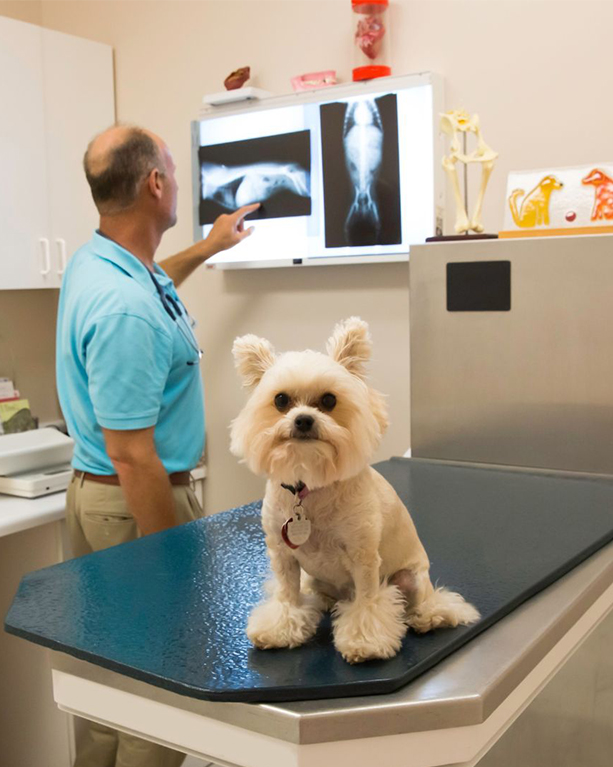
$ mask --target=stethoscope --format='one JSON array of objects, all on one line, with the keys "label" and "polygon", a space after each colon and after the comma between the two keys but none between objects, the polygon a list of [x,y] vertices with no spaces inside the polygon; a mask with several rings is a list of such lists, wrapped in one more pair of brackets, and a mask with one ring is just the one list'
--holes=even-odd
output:
[{"label": "stethoscope", "polygon": [[175,322],[177,327],[192,350],[196,352],[197,356],[197,360],[187,362],[188,365],[196,365],[202,357],[203,353],[198,344],[187,311],[180,301],[175,299],[170,295],[165,293],[161,286],[156,279],[153,273],[149,271],[149,273],[162,303],[164,309],[173,322]]}]

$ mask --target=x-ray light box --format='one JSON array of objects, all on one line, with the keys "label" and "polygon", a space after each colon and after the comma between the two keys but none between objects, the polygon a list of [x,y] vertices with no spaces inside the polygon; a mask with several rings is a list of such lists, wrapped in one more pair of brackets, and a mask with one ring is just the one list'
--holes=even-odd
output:
[{"label": "x-ray light box", "polygon": [[235,268],[397,261],[407,260],[410,246],[421,243],[441,229],[443,212],[442,141],[438,128],[438,114],[443,111],[442,81],[436,74],[423,74],[386,78],[213,108],[192,124],[193,177],[195,240],[207,236],[217,216],[256,201],[262,206],[247,218],[246,226],[254,226],[253,234],[235,247],[206,261],[208,267]]}]

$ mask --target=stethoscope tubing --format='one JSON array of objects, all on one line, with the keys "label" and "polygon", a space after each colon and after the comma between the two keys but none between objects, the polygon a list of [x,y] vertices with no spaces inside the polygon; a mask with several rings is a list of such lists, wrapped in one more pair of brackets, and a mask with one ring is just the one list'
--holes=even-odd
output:
[{"label": "stethoscope tubing", "polygon": [[[165,293],[152,272],[149,272],[164,309],[173,322],[175,322],[179,331],[183,335],[189,346],[196,352],[199,361],[202,356],[202,351],[199,346],[192,328],[186,318],[187,312],[179,300],[178,302],[171,296]],[[190,365],[195,365],[196,361],[186,363]]]}]

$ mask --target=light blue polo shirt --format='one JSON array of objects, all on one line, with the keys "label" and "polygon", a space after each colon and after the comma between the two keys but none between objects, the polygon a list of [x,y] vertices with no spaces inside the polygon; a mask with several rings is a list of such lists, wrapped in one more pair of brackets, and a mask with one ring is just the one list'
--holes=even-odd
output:
[{"label": "light blue polo shirt", "polygon": [[[73,468],[97,474],[116,474],[106,451],[101,427],[113,430],[134,430],[155,426],[155,442],[158,455],[168,473],[192,469],[201,457],[204,444],[204,405],[197,344],[189,328],[187,315],[175,322],[165,309],[148,269],[140,260],[115,242],[96,232],[91,241],[78,250],[70,261],[63,278],[58,315],[56,368],[59,399],[69,432],[75,441]],[[155,277],[163,291],[180,305],[172,280],[156,264]]]}]

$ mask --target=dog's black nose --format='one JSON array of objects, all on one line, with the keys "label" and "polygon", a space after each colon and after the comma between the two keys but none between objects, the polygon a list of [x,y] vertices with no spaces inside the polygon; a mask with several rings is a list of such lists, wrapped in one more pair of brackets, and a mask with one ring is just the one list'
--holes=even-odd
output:
[{"label": "dog's black nose", "polygon": [[314,422],[314,418],[309,415],[301,414],[295,418],[295,426],[297,430],[303,433],[306,433],[312,429]]}]

